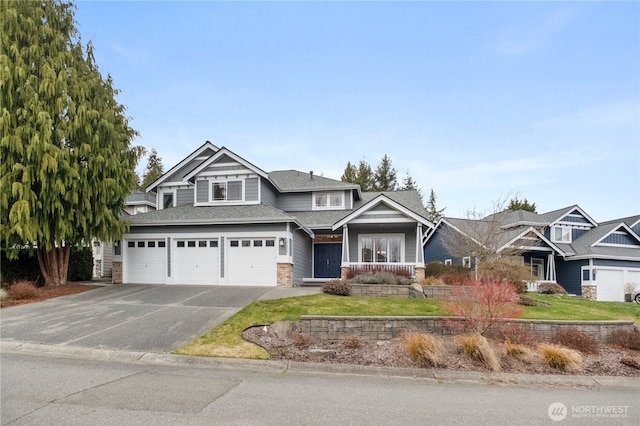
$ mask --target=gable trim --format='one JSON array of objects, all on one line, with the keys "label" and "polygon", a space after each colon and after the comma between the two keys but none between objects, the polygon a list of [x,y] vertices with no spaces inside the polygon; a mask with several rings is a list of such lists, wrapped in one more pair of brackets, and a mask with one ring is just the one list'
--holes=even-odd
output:
[{"label": "gable trim", "polygon": [[[608,232],[602,237],[592,244],[591,243],[591,247],[599,246],[614,247],[631,248],[636,247],[640,245],[640,238],[626,223],[622,222],[617,226],[615,226],[612,230]],[[624,229],[627,235],[633,238],[639,244],[635,245],[614,244],[606,243],[601,242],[611,235],[618,232],[620,229]]]},{"label": "gable trim", "polygon": [[194,177],[199,173],[224,155],[226,155],[230,157],[253,172],[264,178],[268,179],[267,173],[251,163],[229,150],[225,147],[221,147],[215,154],[211,156],[200,165],[192,171],[183,177],[186,182]]},{"label": "gable trim", "polygon": [[[548,239],[534,227],[529,227],[506,243],[498,249],[498,253],[503,250],[511,246],[514,242],[524,238],[524,236],[531,232],[532,232],[542,241],[546,244],[553,250],[554,250],[562,256],[565,257],[567,254],[556,245]],[[529,250],[537,250],[534,248],[522,247],[522,249]]]},{"label": "gable trim", "polygon": [[[584,210],[577,205],[567,208],[565,213],[549,224],[550,227],[561,222],[564,218],[568,216],[577,210],[591,225],[593,228],[598,226],[597,222],[590,217]],[[579,226],[588,227],[588,225],[583,223],[575,222],[564,222],[569,223],[577,227]]]},{"label": "gable trim", "polygon": [[410,210],[399,203],[382,194],[380,194],[370,201],[342,219],[333,225],[332,230],[334,231],[359,217],[368,211],[381,203],[383,203],[409,217],[415,221],[420,223],[430,228],[434,228],[434,224]]}]

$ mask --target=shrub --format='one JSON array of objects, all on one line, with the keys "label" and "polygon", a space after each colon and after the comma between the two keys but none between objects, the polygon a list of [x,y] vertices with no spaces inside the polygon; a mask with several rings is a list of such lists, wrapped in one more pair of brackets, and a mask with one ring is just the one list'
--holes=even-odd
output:
[{"label": "shrub", "polygon": [[6,290],[4,288],[0,288],[0,302],[6,300],[8,298],[8,294]]},{"label": "shrub", "polygon": [[475,281],[469,272],[446,272],[439,277],[446,285],[457,286],[467,286]]},{"label": "shrub", "polygon": [[568,294],[566,290],[560,285],[556,283],[550,282],[543,282],[545,283],[540,283],[538,286],[538,291],[539,293],[548,294],[560,294],[564,295]]},{"label": "shrub", "polygon": [[422,366],[427,367],[440,365],[441,361],[442,346],[435,336],[427,334],[417,333],[407,333],[402,337],[401,342],[403,347],[414,361],[416,361]]},{"label": "shrub", "polygon": [[620,363],[621,363],[630,367],[640,370],[640,360],[634,357],[630,356],[625,356],[620,359]]},{"label": "shrub", "polygon": [[467,328],[480,334],[484,334],[501,318],[512,318],[520,315],[523,311],[518,305],[518,295],[511,283],[505,283],[488,280],[479,280],[466,287],[453,286],[451,290],[450,300],[443,303],[443,307],[452,314],[463,317]]},{"label": "shrub", "polygon": [[598,344],[591,336],[574,329],[568,329],[566,330],[559,330],[551,337],[551,343],[553,343],[577,350],[583,353],[598,353]]},{"label": "shrub", "polygon": [[419,283],[422,285],[435,285],[440,286],[445,285],[444,281],[442,279],[432,276],[428,276],[423,279],[421,279]]},{"label": "shrub", "polygon": [[363,342],[361,338],[358,336],[350,336],[348,337],[347,337],[342,340],[342,344],[345,348],[352,349],[357,349],[361,347]]},{"label": "shrub", "polygon": [[23,280],[12,283],[9,288],[8,292],[11,297],[16,300],[25,300],[37,298],[41,295],[42,291],[38,288],[32,283],[26,280]]},{"label": "shrub", "polygon": [[308,335],[296,332],[294,332],[291,337],[293,345],[298,348],[307,348],[309,347],[311,343],[311,339]]},{"label": "shrub", "polygon": [[582,362],[582,358],[579,352],[575,350],[552,344],[543,344],[538,347],[539,353],[547,364],[552,367],[562,370],[570,371],[579,369]]},{"label": "shrub", "polygon": [[527,281],[533,281],[537,279],[531,273],[530,266],[520,263],[515,262],[512,257],[504,257],[493,260],[488,260],[478,264],[478,273],[480,277],[490,279],[496,281],[502,281],[514,283],[518,293],[523,293],[527,291]]},{"label": "shrub", "polygon": [[87,247],[72,247],[69,258],[68,273],[67,277],[68,281],[84,281],[91,280],[92,276],[93,260],[93,256],[91,248]]},{"label": "shrub", "polygon": [[9,260],[6,250],[2,250],[0,254],[0,263],[2,282],[3,285],[23,280],[35,282],[41,277],[39,264],[34,251],[24,250],[19,250],[17,258]]},{"label": "shrub", "polygon": [[462,273],[467,275],[470,273],[469,269],[461,264],[452,264],[446,265],[442,263],[438,262],[430,262],[425,265],[425,276],[427,277],[431,276],[438,277],[446,273]]},{"label": "shrub", "polygon": [[464,335],[456,336],[455,341],[458,346],[466,356],[474,360],[481,362],[484,366],[493,371],[499,371],[501,368],[500,363],[498,359],[486,338],[478,333],[473,333]]},{"label": "shrub", "polygon": [[345,296],[349,296],[351,292],[351,287],[346,281],[338,280],[334,280],[326,282],[322,285],[322,292],[333,295]]},{"label": "shrub", "polygon": [[510,343],[534,347],[540,342],[538,336],[519,326],[503,325],[498,325],[490,330],[489,335],[492,338],[503,342],[510,341]]},{"label": "shrub", "polygon": [[407,277],[402,274],[396,274],[392,272],[386,271],[379,271],[375,272],[368,272],[356,275],[349,280],[354,283],[365,284],[389,284],[408,285],[412,283],[413,279]]},{"label": "shrub", "polygon": [[635,329],[630,331],[624,330],[616,330],[610,335],[608,339],[608,343],[617,346],[628,349],[636,350],[640,350],[640,331]]},{"label": "shrub", "polygon": [[507,355],[520,361],[526,362],[532,359],[533,353],[531,349],[527,346],[520,344],[511,342],[508,338],[504,343],[505,350]]},{"label": "shrub", "polygon": [[383,265],[373,265],[360,266],[354,266],[350,268],[347,277],[348,281],[359,275],[374,274],[380,272],[384,272],[389,273],[393,275],[403,277],[409,279],[413,279],[412,274],[408,268],[404,269],[400,268],[391,270],[387,266]]}]

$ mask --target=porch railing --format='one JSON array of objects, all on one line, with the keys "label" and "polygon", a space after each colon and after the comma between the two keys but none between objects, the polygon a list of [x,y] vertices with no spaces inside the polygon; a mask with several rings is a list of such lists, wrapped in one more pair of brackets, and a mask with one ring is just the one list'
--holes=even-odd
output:
[{"label": "porch railing", "polygon": [[528,281],[527,284],[527,291],[530,292],[538,292],[539,290],[539,285],[544,283],[548,283],[552,282],[555,283],[555,281],[545,280],[540,280],[536,281]]},{"label": "porch railing", "polygon": [[370,272],[378,272],[382,271],[415,277],[415,264],[403,263],[350,263],[349,265],[351,274],[354,275]]}]

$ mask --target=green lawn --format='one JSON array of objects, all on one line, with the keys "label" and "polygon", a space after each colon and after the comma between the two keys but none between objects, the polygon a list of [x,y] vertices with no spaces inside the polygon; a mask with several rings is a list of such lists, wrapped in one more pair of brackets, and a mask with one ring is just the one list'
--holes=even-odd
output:
[{"label": "green lawn", "polygon": [[[243,330],[251,326],[269,324],[280,321],[297,321],[301,315],[379,316],[399,316],[448,315],[439,302],[434,300],[349,297],[327,295],[322,293],[308,296],[262,301],[255,301],[226,321],[203,336],[175,351],[174,353],[188,355],[267,359],[269,355],[265,350],[244,340],[241,336]],[[640,325],[640,305],[632,303],[610,302],[596,302],[563,296],[535,294],[530,296],[551,305],[542,307],[524,307],[522,318],[530,319],[581,320],[614,320],[619,319],[632,320]]]}]

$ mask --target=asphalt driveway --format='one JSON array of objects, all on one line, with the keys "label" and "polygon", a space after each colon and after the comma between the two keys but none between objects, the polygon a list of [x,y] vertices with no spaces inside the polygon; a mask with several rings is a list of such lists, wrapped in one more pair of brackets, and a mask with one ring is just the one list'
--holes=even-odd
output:
[{"label": "asphalt driveway", "polygon": [[121,285],[110,285],[75,295],[51,299],[43,302],[5,308],[0,311],[0,340],[4,342],[24,342],[53,345],[147,352],[169,352],[200,336],[234,314],[252,301],[276,289],[265,287],[195,286],[140,285],[125,284]]}]

